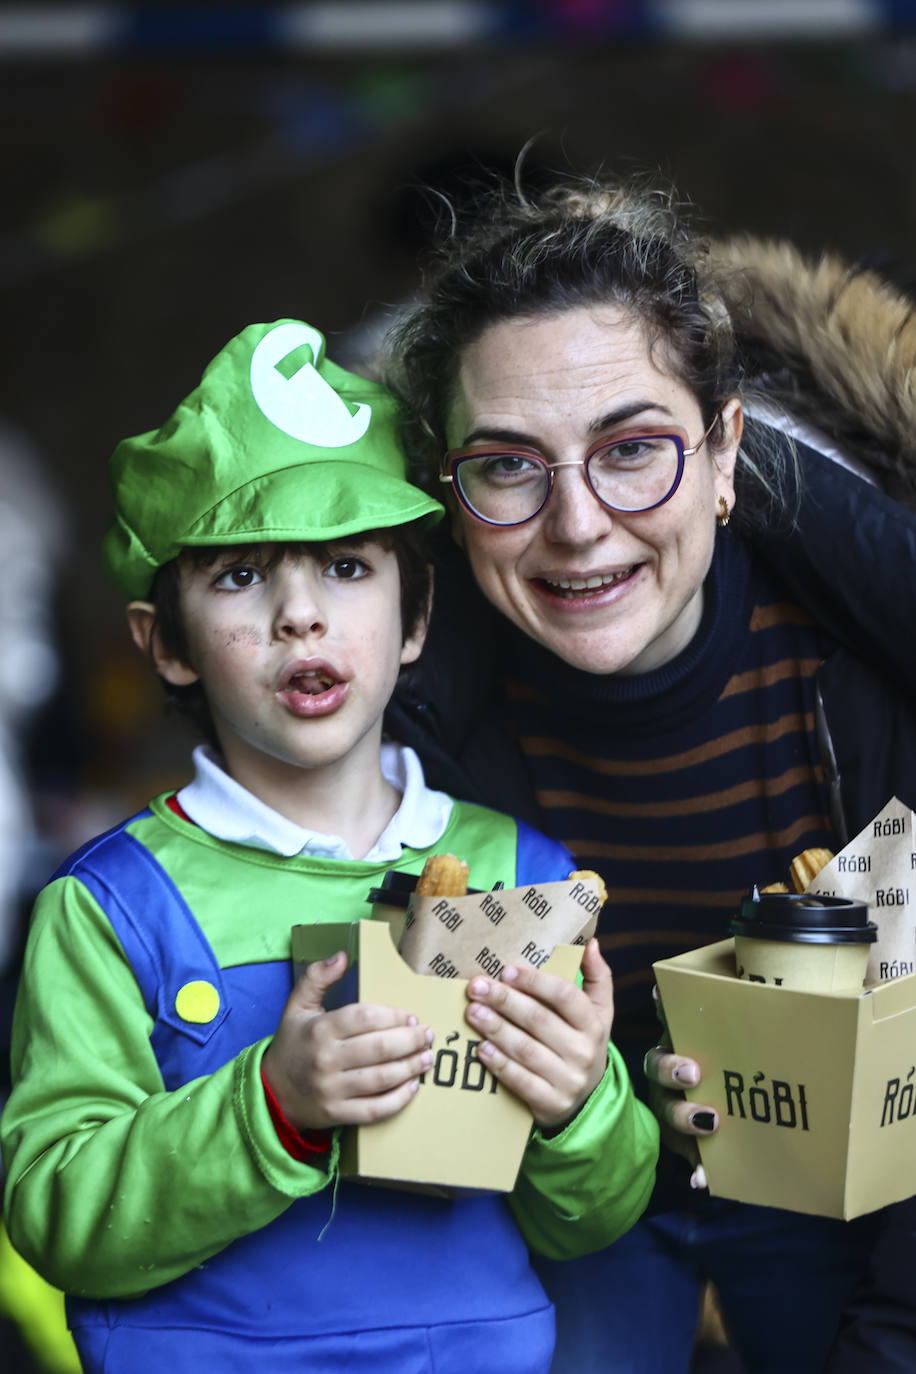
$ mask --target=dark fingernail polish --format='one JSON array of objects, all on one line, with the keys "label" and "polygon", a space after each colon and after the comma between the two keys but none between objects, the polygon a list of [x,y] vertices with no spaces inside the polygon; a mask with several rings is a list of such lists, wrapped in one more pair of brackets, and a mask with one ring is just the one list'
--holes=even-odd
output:
[{"label": "dark fingernail polish", "polygon": [[692,1125],[699,1130],[711,1131],[715,1129],[716,1123],[715,1113],[708,1111],[698,1111],[693,1114],[690,1119]]}]

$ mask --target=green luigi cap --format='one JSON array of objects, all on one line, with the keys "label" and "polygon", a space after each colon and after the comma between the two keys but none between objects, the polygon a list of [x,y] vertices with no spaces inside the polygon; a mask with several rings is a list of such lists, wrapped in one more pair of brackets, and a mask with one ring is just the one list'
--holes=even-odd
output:
[{"label": "green luigi cap", "polygon": [[109,470],[118,515],[103,540],[103,561],[112,578],[129,599],[148,597],[156,571],[186,547],[328,540],[416,521],[431,525],[442,517],[444,508],[406,480],[406,462],[397,437],[395,398],[384,387],[341,369],[326,358],[323,334],[302,321],[283,320],[248,326],[212,360],[197,387],[160,429],[122,440],[111,457]]}]

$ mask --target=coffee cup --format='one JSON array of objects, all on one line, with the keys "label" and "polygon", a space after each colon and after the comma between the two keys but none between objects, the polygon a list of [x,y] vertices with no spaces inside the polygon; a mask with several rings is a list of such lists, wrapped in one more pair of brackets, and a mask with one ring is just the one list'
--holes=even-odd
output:
[{"label": "coffee cup", "polygon": [[741,902],[740,916],[732,920],[731,931],[734,937],[737,977],[747,980],[796,990],[834,992],[862,989],[871,946],[877,938],[877,926],[868,919],[868,904],[850,899],[809,894],[761,893],[756,889]]}]

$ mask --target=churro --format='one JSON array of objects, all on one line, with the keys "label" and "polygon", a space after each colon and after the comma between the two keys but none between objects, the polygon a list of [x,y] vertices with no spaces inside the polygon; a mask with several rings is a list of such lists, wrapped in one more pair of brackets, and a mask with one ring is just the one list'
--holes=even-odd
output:
[{"label": "churro", "polygon": [[790,865],[790,877],[796,892],[800,894],[805,892],[811,883],[825,866],[833,859],[834,855],[831,850],[824,848],[809,848],[795,858]]},{"label": "churro", "polygon": [[415,889],[416,896],[427,896],[460,897],[466,895],[469,871],[468,864],[451,854],[436,854],[428,857]]},{"label": "churro", "polygon": [[569,875],[569,881],[594,881],[597,885],[599,898],[603,905],[607,900],[608,894],[606,886],[603,880],[599,874],[593,870],[574,870]]}]

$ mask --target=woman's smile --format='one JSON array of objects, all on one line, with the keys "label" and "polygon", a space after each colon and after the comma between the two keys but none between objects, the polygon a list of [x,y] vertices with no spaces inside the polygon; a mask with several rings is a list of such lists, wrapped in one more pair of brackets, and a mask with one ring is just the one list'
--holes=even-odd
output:
[{"label": "woman's smile", "polygon": [[569,609],[591,609],[607,603],[609,593],[615,593],[635,579],[642,565],[635,564],[621,570],[593,573],[544,574],[531,579],[534,589],[544,595],[568,603]]}]

